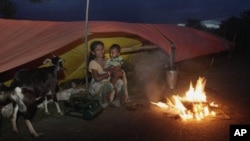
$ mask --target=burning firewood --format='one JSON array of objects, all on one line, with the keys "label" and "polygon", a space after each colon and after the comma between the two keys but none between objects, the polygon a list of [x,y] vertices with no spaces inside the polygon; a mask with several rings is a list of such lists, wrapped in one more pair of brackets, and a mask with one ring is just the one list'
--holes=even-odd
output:
[{"label": "burning firewood", "polygon": [[[200,77],[197,81],[197,83],[195,89],[190,81],[190,87],[185,96],[181,97],[177,95],[173,95],[172,99],[167,98],[167,102],[166,103],[158,102],[159,103],[150,102],[155,105],[156,105],[162,109],[166,109],[165,111],[173,117],[180,117],[183,119],[195,119],[200,120],[204,118],[210,116],[210,117],[214,117],[218,114],[214,111],[219,108],[218,104],[216,104],[213,102],[208,102],[206,99],[205,91],[204,90],[206,81],[204,77]],[[230,119],[230,116],[223,114],[226,119]],[[219,112],[220,115],[223,112]]]}]

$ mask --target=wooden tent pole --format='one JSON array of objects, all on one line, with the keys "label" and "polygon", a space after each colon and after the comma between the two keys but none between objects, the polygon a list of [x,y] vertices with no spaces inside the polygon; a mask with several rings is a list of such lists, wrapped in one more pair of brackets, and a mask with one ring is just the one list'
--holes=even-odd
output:
[{"label": "wooden tent pole", "polygon": [[170,53],[170,68],[171,70],[175,70],[176,69],[175,64],[175,53],[176,47],[175,46],[171,41],[170,50],[171,48]]},{"label": "wooden tent pole", "polygon": [[173,40],[171,40],[166,36],[157,28],[152,25],[158,33],[162,35],[166,41],[170,43],[170,55],[169,53],[170,57],[170,69],[173,70],[175,69],[175,55],[176,51],[174,50],[176,50],[176,46],[175,45],[172,41]]},{"label": "wooden tent pole", "polygon": [[84,53],[85,57],[85,80],[86,90],[88,93],[88,20],[89,4],[89,0],[87,0],[86,5],[85,19],[85,23],[84,36],[84,42],[83,40],[84,44],[84,49],[85,55]]}]

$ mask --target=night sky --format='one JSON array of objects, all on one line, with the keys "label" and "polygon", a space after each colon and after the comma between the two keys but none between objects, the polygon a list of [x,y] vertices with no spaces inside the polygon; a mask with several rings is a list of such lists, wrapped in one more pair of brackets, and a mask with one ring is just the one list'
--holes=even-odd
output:
[{"label": "night sky", "polygon": [[[250,10],[250,0],[239,0],[241,1],[233,0],[89,0],[89,20],[123,21],[126,22],[151,23],[185,23],[187,19],[210,20],[215,20],[219,21],[228,18],[232,16],[239,16],[239,14],[245,10]],[[86,0],[46,0],[42,3],[38,4],[33,4],[27,0],[11,0],[17,4],[17,12],[16,19],[48,20],[71,21],[85,20]]]}]

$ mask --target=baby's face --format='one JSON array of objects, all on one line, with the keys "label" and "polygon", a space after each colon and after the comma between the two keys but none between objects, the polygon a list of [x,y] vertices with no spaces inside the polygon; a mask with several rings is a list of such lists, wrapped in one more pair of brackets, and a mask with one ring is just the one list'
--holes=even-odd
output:
[{"label": "baby's face", "polygon": [[110,58],[114,58],[119,56],[120,54],[117,49],[111,49],[110,52]]}]

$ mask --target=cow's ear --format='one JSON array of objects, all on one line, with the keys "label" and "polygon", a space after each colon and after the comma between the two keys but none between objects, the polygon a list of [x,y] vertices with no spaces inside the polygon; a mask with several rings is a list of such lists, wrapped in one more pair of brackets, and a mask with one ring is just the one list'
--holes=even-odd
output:
[{"label": "cow's ear", "polygon": [[52,64],[52,60],[48,58],[44,60],[43,63],[44,64],[50,63],[50,66]]}]

